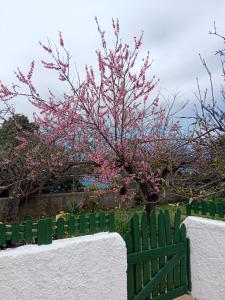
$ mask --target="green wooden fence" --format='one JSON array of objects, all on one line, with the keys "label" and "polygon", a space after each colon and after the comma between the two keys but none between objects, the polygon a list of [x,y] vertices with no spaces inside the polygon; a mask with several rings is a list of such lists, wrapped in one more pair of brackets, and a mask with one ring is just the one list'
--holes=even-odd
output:
[{"label": "green wooden fence", "polygon": [[0,247],[5,247],[10,244],[11,245],[16,246],[29,243],[37,243],[38,245],[42,245],[51,244],[53,239],[60,239],[65,237],[69,237],[90,234],[103,231],[108,231],[112,232],[115,231],[115,218],[113,212],[106,213],[102,212],[103,213],[82,214],[77,216],[73,215],[69,216],[68,219],[59,218],[57,221],[50,219],[41,219],[37,222],[28,221],[21,223],[17,223],[10,225],[0,224]]},{"label": "green wooden fence", "polygon": [[189,256],[189,241],[186,237],[186,230],[185,225],[180,223],[180,211],[177,210],[173,227],[170,223],[170,219],[168,211],[160,212],[156,218],[155,212],[152,212],[148,221],[145,213],[142,214],[141,219],[136,214],[132,217],[131,224],[131,230],[125,236],[125,240],[127,247],[127,251],[128,269],[127,273],[128,287],[128,300],[144,300],[148,299],[159,300],[171,300],[186,293],[191,290],[191,282]]},{"label": "green wooden fence", "polygon": [[225,215],[225,205],[223,202],[219,202],[207,201],[201,200],[203,201],[194,201],[186,206],[186,214],[189,216],[193,214],[201,214],[207,216],[215,217],[223,219]]}]

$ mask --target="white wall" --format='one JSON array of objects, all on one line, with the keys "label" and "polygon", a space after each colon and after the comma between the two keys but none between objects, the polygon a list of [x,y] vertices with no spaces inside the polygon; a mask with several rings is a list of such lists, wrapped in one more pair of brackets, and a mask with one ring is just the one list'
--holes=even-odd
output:
[{"label": "white wall", "polygon": [[120,235],[116,233],[100,233],[94,235],[58,240],[53,242],[53,244],[44,246],[28,245],[12,249],[8,249],[0,252],[0,299],[9,300],[28,300],[33,299],[44,300],[65,300],[69,299],[80,300],[127,300],[126,273],[127,264],[126,255],[126,247],[124,242]]},{"label": "white wall", "polygon": [[187,229],[187,235],[190,239],[192,286],[192,295],[199,300],[225,300],[225,222],[221,221],[216,221],[204,218],[196,217],[188,217],[184,222]]}]

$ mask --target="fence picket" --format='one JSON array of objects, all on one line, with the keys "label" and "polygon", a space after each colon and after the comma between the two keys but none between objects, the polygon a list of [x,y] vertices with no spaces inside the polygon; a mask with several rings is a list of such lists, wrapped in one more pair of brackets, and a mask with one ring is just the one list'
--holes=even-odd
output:
[{"label": "fence picket", "polygon": [[191,212],[192,206],[191,204],[187,204],[186,207],[186,214],[187,216],[191,216]]},{"label": "fence picket", "polygon": [[20,228],[18,223],[14,223],[12,226],[11,231],[12,229],[12,236],[11,238],[12,244],[17,244],[20,240],[20,232],[19,230]]},{"label": "fence picket", "polygon": [[37,224],[37,241],[38,245],[44,245],[45,243],[45,221],[44,219],[40,219]]},{"label": "fence picket", "polygon": [[85,234],[86,228],[86,224],[85,215],[83,214],[82,213],[79,217],[79,234]]},{"label": "fence picket", "polygon": [[96,232],[96,217],[94,216],[97,216],[93,213],[91,214],[90,215],[90,220],[89,218],[90,222],[90,233],[92,233]]},{"label": "fence picket", "polygon": [[33,221],[29,220],[25,222],[24,225],[24,239],[26,243],[31,243],[33,239],[32,228],[32,222]]},{"label": "fence picket", "polygon": [[225,210],[224,204],[222,203],[218,203],[217,206],[217,211],[218,215],[220,218],[224,218]]},{"label": "fence picket", "polygon": [[105,220],[105,216],[104,212],[101,212],[99,217],[100,227],[100,231],[104,231],[106,223]]},{"label": "fence picket", "polygon": [[115,230],[115,216],[114,212],[110,212],[109,215],[109,230],[110,232],[114,232]]},{"label": "fence picket", "polygon": [[65,231],[64,224],[64,220],[63,218],[59,218],[56,223],[56,235],[57,239],[62,239],[64,237]]},{"label": "fence picket", "polygon": [[201,204],[201,209],[202,215],[206,215],[207,213],[207,205],[206,201],[203,201],[202,199]]},{"label": "fence picket", "polygon": [[68,221],[68,232],[69,236],[71,236],[75,235],[75,228],[76,230],[75,225],[76,220],[74,215],[70,215],[72,216],[69,216]]},{"label": "fence picket", "polygon": [[191,274],[190,258],[190,241],[188,237],[186,241],[187,243],[187,286],[189,291],[193,290],[192,289]]},{"label": "fence picket", "polygon": [[200,209],[199,208],[199,202],[198,201],[194,201],[193,204],[193,209],[195,214],[198,214]]},{"label": "fence picket", "polygon": [[45,242],[46,246],[47,244],[51,244],[52,242],[52,221],[51,219],[47,219],[46,221],[45,219]]},{"label": "fence picket", "polygon": [[[150,241],[151,249],[157,248],[157,233],[156,222],[156,218],[155,211],[153,210],[150,215]],[[152,278],[157,274],[158,270],[158,259],[156,258],[152,258],[151,261],[151,278]],[[157,296],[158,294],[158,289],[156,286],[152,292],[152,297]]]},{"label": "fence picket", "polygon": [[[134,245],[134,252],[139,252],[140,250],[140,236],[139,223],[139,219],[137,214],[134,214],[132,218],[132,229]],[[135,265],[135,292],[136,294],[141,291],[142,285],[142,270],[140,262]]]},{"label": "fence picket", "polygon": [[86,214],[85,217],[85,230],[84,234],[89,233],[90,233],[90,214]]},{"label": "fence picket", "polygon": [[6,242],[6,228],[4,224],[0,224],[0,246],[5,246]]},{"label": "fence picket", "polygon": [[214,202],[210,202],[209,204],[209,208],[210,216],[214,217],[216,213],[216,204]]}]

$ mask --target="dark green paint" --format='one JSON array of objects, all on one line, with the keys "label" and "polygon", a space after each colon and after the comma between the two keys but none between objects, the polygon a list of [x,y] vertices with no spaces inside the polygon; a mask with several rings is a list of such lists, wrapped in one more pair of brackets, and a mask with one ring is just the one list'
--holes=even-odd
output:
[{"label": "dark green paint", "polygon": [[179,210],[176,210],[174,226],[171,230],[170,220],[168,211],[164,212],[160,211],[157,217],[158,222],[156,222],[156,215],[153,210],[148,221],[145,214],[141,215],[139,223],[139,217],[135,214],[132,218],[130,231],[125,235],[125,239],[127,247],[127,255],[128,269],[127,273],[128,293],[128,300],[145,300],[149,299],[154,300],[171,300],[182,295],[190,290],[191,284],[189,254],[189,242],[186,236],[186,229],[184,224],[181,225],[180,220],[181,215]]}]

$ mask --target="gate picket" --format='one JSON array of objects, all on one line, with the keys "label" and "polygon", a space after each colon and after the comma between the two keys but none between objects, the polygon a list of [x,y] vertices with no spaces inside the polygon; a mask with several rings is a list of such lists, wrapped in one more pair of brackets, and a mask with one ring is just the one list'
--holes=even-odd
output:
[{"label": "gate picket", "polygon": [[[175,214],[174,229],[174,242],[175,244],[180,242],[180,210],[177,210]],[[180,266],[181,265],[177,264],[174,269],[174,287],[176,288],[180,286]]]},{"label": "gate picket", "polygon": [[[150,241],[151,249],[153,249],[157,248],[157,235],[156,222],[156,218],[155,211],[152,211],[150,215]],[[151,278],[152,278],[157,274],[158,270],[158,259],[156,258],[152,258],[151,261]],[[158,288],[157,285],[153,291],[152,290],[152,295],[153,297],[158,295]]]},{"label": "gate picket", "polygon": [[[166,245],[171,245],[172,243],[171,227],[169,215],[168,211],[165,211],[165,217],[164,215],[165,221],[165,227],[166,241]],[[167,289],[168,291],[172,290],[173,286],[173,270],[169,272],[168,271],[167,280]],[[167,262],[173,257],[171,256],[167,256]]]},{"label": "gate picket", "polygon": [[[142,250],[149,250],[149,241],[148,228],[146,212],[142,214],[141,222],[142,240]],[[143,286],[149,281],[150,277],[149,261],[145,261],[143,264]]]},{"label": "gate picket", "polygon": [[[164,226],[165,224],[164,219],[164,215],[162,211],[161,210],[158,216],[158,233],[159,247],[161,247],[165,246],[165,230]],[[159,261],[159,271],[165,264],[165,256],[160,256]],[[160,285],[159,289],[161,294],[165,293],[165,281],[163,280],[160,284]]]},{"label": "gate picket", "polygon": [[[181,257],[180,268],[180,283],[181,285],[185,285],[186,279],[186,273],[187,259],[187,255],[183,255],[182,259]],[[186,228],[184,224],[182,224],[180,228],[180,240],[181,242],[185,242],[186,238]]]},{"label": "gate picket", "polygon": [[[135,295],[135,288],[134,271],[134,265],[132,264],[128,264],[127,273],[127,278],[128,296],[128,300],[132,300]],[[132,253],[133,251],[133,245],[132,236],[130,232],[127,232],[125,235],[124,239],[125,239],[127,250],[127,254]]]},{"label": "gate picket", "polygon": [[56,233],[57,239],[62,239],[64,237],[65,233],[64,223],[65,223],[63,218],[59,218],[56,223],[57,224]]},{"label": "gate picket", "polygon": [[[139,219],[137,214],[134,214],[132,220],[133,235],[134,243],[134,252],[140,252],[140,238],[139,223]],[[142,288],[142,273],[141,264],[139,263],[135,265],[135,289],[136,295]]]}]

